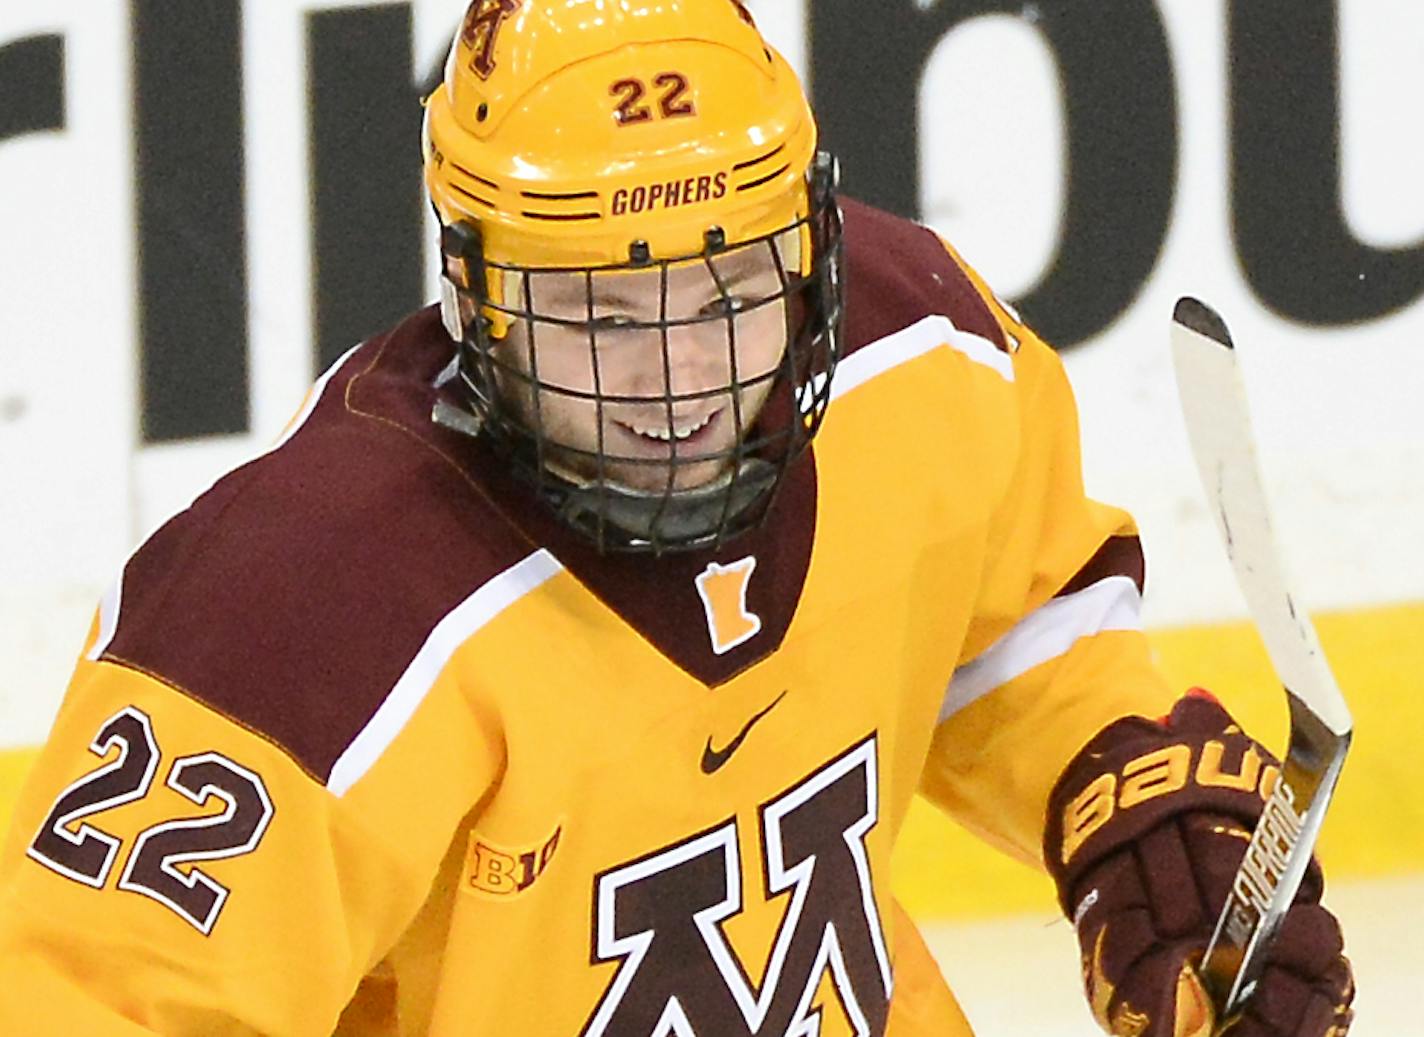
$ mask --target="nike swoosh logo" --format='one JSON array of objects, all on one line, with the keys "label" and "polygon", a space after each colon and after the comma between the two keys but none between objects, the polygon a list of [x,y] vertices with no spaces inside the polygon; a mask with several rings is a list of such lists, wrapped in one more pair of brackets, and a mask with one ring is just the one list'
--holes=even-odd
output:
[{"label": "nike swoosh logo", "polygon": [[704,774],[710,775],[720,769],[740,747],[753,727],[773,709],[786,695],[788,691],[784,690],[781,694],[767,706],[750,718],[737,735],[723,749],[714,749],[709,736],[701,758],[701,768]]}]

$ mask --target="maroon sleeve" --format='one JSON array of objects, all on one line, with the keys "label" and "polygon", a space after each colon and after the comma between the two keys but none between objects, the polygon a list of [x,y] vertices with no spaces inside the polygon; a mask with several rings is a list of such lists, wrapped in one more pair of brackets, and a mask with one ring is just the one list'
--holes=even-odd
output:
[{"label": "maroon sleeve", "polygon": [[450,347],[427,312],[357,350],[331,378],[306,420],[282,446],[231,472],[156,532],[131,558],[124,571],[118,625],[103,657],[158,679],[274,742],[322,782],[341,752],[371,716],[439,620],[487,580],[529,553],[531,546],[498,520],[459,467],[427,434],[434,375],[448,359]]}]

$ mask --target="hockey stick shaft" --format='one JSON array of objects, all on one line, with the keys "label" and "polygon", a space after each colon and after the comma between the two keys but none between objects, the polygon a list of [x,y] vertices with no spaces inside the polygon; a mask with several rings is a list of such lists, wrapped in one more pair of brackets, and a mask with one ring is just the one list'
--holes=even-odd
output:
[{"label": "hockey stick shaft", "polygon": [[1273,665],[1286,690],[1291,734],[1281,774],[1249,843],[1200,968],[1215,1001],[1219,1030],[1236,1017],[1258,981],[1271,943],[1303,879],[1349,745],[1352,727],[1351,716],[1305,611],[1297,605],[1271,530],[1266,496],[1256,460],[1248,406],[1231,336],[1219,315],[1198,300],[1183,297],[1173,313],[1172,344],[1183,413],[1208,504],[1223,539],[1235,576]]}]

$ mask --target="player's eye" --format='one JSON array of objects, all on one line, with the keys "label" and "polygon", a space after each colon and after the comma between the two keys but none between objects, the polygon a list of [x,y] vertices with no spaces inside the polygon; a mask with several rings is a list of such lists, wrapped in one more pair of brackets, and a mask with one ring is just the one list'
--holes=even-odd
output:
[{"label": "player's eye", "polygon": [[624,313],[602,314],[586,323],[585,337],[591,337],[597,349],[619,351],[636,347],[642,348],[659,340],[658,324],[648,318]]},{"label": "player's eye", "polygon": [[753,307],[753,300],[743,296],[734,295],[725,295],[713,300],[703,307],[698,315],[706,317],[718,317],[735,316]]},{"label": "player's eye", "polygon": [[625,313],[613,313],[611,314],[603,314],[588,322],[588,327],[592,330],[599,332],[612,334],[623,333],[633,330],[640,326],[640,322],[634,317]]}]

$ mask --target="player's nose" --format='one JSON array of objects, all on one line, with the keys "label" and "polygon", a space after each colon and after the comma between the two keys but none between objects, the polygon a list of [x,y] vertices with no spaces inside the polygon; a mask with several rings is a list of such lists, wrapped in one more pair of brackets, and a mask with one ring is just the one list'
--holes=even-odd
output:
[{"label": "player's nose", "polygon": [[688,351],[684,357],[674,360],[671,370],[670,388],[673,396],[684,396],[726,391],[734,380],[733,367],[724,349],[703,347],[700,352]]},{"label": "player's nose", "polygon": [[725,326],[718,324],[711,327],[699,324],[672,325],[667,332],[665,353],[661,336],[657,336],[656,351],[649,369],[656,374],[659,394],[665,389],[674,396],[703,393],[725,388],[732,380],[733,358]]}]

